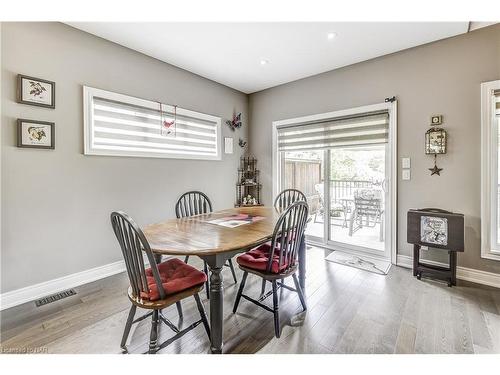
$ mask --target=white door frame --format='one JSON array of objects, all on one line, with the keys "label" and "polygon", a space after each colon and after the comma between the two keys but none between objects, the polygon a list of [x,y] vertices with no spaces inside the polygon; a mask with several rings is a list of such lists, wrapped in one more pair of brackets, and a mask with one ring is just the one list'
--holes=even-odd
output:
[{"label": "white door frame", "polygon": [[[273,198],[277,195],[281,186],[282,170],[284,162],[283,158],[279,157],[277,149],[277,132],[279,127],[294,125],[298,126],[302,123],[325,120],[334,118],[384,110],[387,110],[389,114],[389,137],[388,142],[390,146],[389,160],[387,162],[389,179],[386,183],[390,185],[390,197],[386,204],[386,211],[391,213],[391,218],[389,226],[386,219],[386,226],[389,231],[390,228],[390,236],[386,237],[389,241],[391,262],[396,265],[397,253],[397,183],[398,178],[397,171],[397,101],[393,101],[330,112],[299,117],[295,118],[273,121],[272,126],[272,168]],[[329,241],[329,228],[325,229],[327,234],[322,245],[326,246]],[[324,160],[324,165],[330,164],[328,160]],[[325,185],[325,192],[329,193],[329,189]],[[329,225],[325,223],[325,228]],[[329,198],[325,196],[325,199]]]}]

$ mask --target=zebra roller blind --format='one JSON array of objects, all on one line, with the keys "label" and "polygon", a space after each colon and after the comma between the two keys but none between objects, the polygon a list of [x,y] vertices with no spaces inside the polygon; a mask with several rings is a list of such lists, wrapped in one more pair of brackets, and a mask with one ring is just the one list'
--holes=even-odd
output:
[{"label": "zebra roller blind", "polygon": [[[84,87],[85,129],[85,154],[94,155],[103,155],[149,157],[203,159],[220,160],[220,132],[221,118],[188,110],[159,103],[88,87]],[[173,122],[175,117],[175,124],[168,128],[164,126],[164,120],[168,123]]]},{"label": "zebra roller blind", "polygon": [[318,122],[290,125],[277,128],[278,140],[278,151],[292,151],[318,149],[356,145],[382,144],[388,142],[389,128],[389,115],[387,111],[379,111],[352,116],[319,121]]}]

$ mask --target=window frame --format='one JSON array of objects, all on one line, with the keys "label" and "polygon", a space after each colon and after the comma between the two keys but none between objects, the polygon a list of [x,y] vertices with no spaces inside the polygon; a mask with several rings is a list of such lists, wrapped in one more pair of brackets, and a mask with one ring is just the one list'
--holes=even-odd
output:
[{"label": "window frame", "polygon": [[499,182],[498,169],[498,155],[499,151],[498,142],[498,130],[496,128],[495,99],[494,91],[500,89],[500,80],[485,82],[481,84],[481,257],[483,258],[500,261],[500,245],[498,239],[498,186]]},{"label": "window frame", "polygon": [[[178,107],[176,109],[178,115],[183,115],[209,121],[216,123],[216,155],[200,155],[184,153],[168,153],[114,150],[99,149],[93,148],[94,124],[93,114],[94,102],[94,97],[106,99],[121,103],[144,107],[149,109],[158,110],[159,103],[154,101],[148,100],[87,86],[83,86],[84,137],[84,155],[112,156],[125,157],[135,157],[158,158],[174,159],[209,160],[222,160],[221,143],[222,134],[221,123],[221,118],[216,116],[190,110]],[[161,103],[162,107],[171,107],[173,106]]]}]

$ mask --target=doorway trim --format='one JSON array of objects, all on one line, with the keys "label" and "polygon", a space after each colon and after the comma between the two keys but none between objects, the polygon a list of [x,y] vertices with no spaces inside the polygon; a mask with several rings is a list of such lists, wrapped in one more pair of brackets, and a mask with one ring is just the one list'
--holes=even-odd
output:
[{"label": "doorway trim", "polygon": [[278,157],[277,144],[277,138],[278,128],[285,126],[295,125],[299,126],[306,123],[340,117],[382,110],[387,110],[389,114],[389,142],[391,150],[390,155],[391,159],[390,163],[391,175],[391,179],[389,183],[391,187],[390,201],[391,205],[391,236],[390,240],[391,258],[391,263],[396,265],[397,257],[397,230],[398,226],[397,207],[397,194],[398,196],[397,186],[398,179],[397,168],[397,100],[391,102],[387,102],[341,110],[274,121],[272,123],[272,187],[273,197],[277,196],[279,187],[281,183],[282,170],[284,161]]}]

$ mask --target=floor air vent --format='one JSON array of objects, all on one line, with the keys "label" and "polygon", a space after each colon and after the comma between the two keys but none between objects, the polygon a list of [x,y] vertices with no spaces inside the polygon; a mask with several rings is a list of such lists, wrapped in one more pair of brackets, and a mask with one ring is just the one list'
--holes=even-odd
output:
[{"label": "floor air vent", "polygon": [[61,292],[45,297],[39,299],[35,301],[36,306],[38,307],[57,301],[76,294],[75,290],[71,289]]}]

